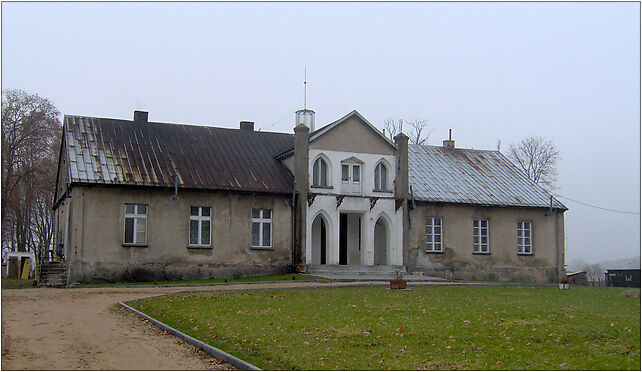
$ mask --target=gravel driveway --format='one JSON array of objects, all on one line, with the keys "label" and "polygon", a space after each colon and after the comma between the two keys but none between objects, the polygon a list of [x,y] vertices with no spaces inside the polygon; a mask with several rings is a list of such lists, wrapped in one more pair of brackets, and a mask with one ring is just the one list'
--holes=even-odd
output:
[{"label": "gravel driveway", "polygon": [[[65,289],[43,288],[8,290],[1,290],[2,352],[1,366],[3,370],[183,370],[232,369],[230,365],[221,362],[173,336],[169,335],[117,306],[117,301],[126,301],[148,296],[187,290],[216,290],[324,286],[332,286],[334,283],[285,282],[281,283],[243,284],[201,287],[129,288],[85,288]],[[356,285],[364,283],[350,283]]]}]

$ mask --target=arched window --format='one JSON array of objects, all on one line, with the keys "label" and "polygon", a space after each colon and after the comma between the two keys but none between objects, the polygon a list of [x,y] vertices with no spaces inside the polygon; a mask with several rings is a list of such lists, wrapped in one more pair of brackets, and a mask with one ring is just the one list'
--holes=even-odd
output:
[{"label": "arched window", "polygon": [[315,186],[328,187],[328,167],[326,161],[320,157],[314,162],[313,169],[313,187]]},{"label": "arched window", "polygon": [[388,188],[387,182],[388,176],[388,172],[387,168],[383,162],[379,162],[375,168],[375,190],[387,190]]}]

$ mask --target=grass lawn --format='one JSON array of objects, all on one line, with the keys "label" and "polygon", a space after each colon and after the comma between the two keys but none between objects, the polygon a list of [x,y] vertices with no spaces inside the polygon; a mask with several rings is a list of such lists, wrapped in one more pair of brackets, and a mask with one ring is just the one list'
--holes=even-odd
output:
[{"label": "grass lawn", "polygon": [[30,280],[16,279],[10,279],[5,278],[1,279],[1,288],[4,289],[15,289],[34,288],[33,284],[35,280],[31,279]]},{"label": "grass lawn", "polygon": [[368,287],[193,293],[133,301],[129,304],[169,325],[264,369],[345,370],[391,369],[396,370],[436,369],[575,370],[579,369],[640,370],[640,298],[623,296],[624,289],[610,288],[574,288],[564,291],[549,287],[412,286],[408,291],[392,291],[383,287]]},{"label": "grass lawn", "polygon": [[207,284],[243,282],[274,281],[308,280],[313,280],[318,278],[307,275],[297,274],[285,274],[283,275],[251,277],[232,278],[224,279],[214,279],[192,280],[157,281],[151,282],[122,282],[112,283],[90,284],[81,284],[76,286],[83,287],[94,287],[113,286],[150,285],[191,284]]}]

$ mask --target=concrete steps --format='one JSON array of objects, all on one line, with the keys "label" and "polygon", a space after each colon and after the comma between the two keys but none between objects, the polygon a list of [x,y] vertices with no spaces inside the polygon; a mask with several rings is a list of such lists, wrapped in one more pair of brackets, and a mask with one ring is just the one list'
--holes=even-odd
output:
[{"label": "concrete steps", "polygon": [[404,266],[380,265],[368,266],[370,265],[307,265],[305,273],[313,275],[323,275],[327,274],[338,275],[374,276],[393,276],[398,270],[404,275],[408,275]]},{"label": "concrete steps", "polygon": [[46,286],[59,287],[63,287],[67,285],[66,270],[66,262],[62,261],[54,261],[50,262],[44,262],[40,265],[39,280],[39,285]]}]

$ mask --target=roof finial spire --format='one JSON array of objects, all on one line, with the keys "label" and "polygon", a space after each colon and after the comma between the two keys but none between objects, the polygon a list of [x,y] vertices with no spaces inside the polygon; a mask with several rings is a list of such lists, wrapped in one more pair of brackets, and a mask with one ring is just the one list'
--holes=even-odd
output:
[{"label": "roof finial spire", "polygon": [[304,109],[307,109],[307,66],[304,66]]}]

